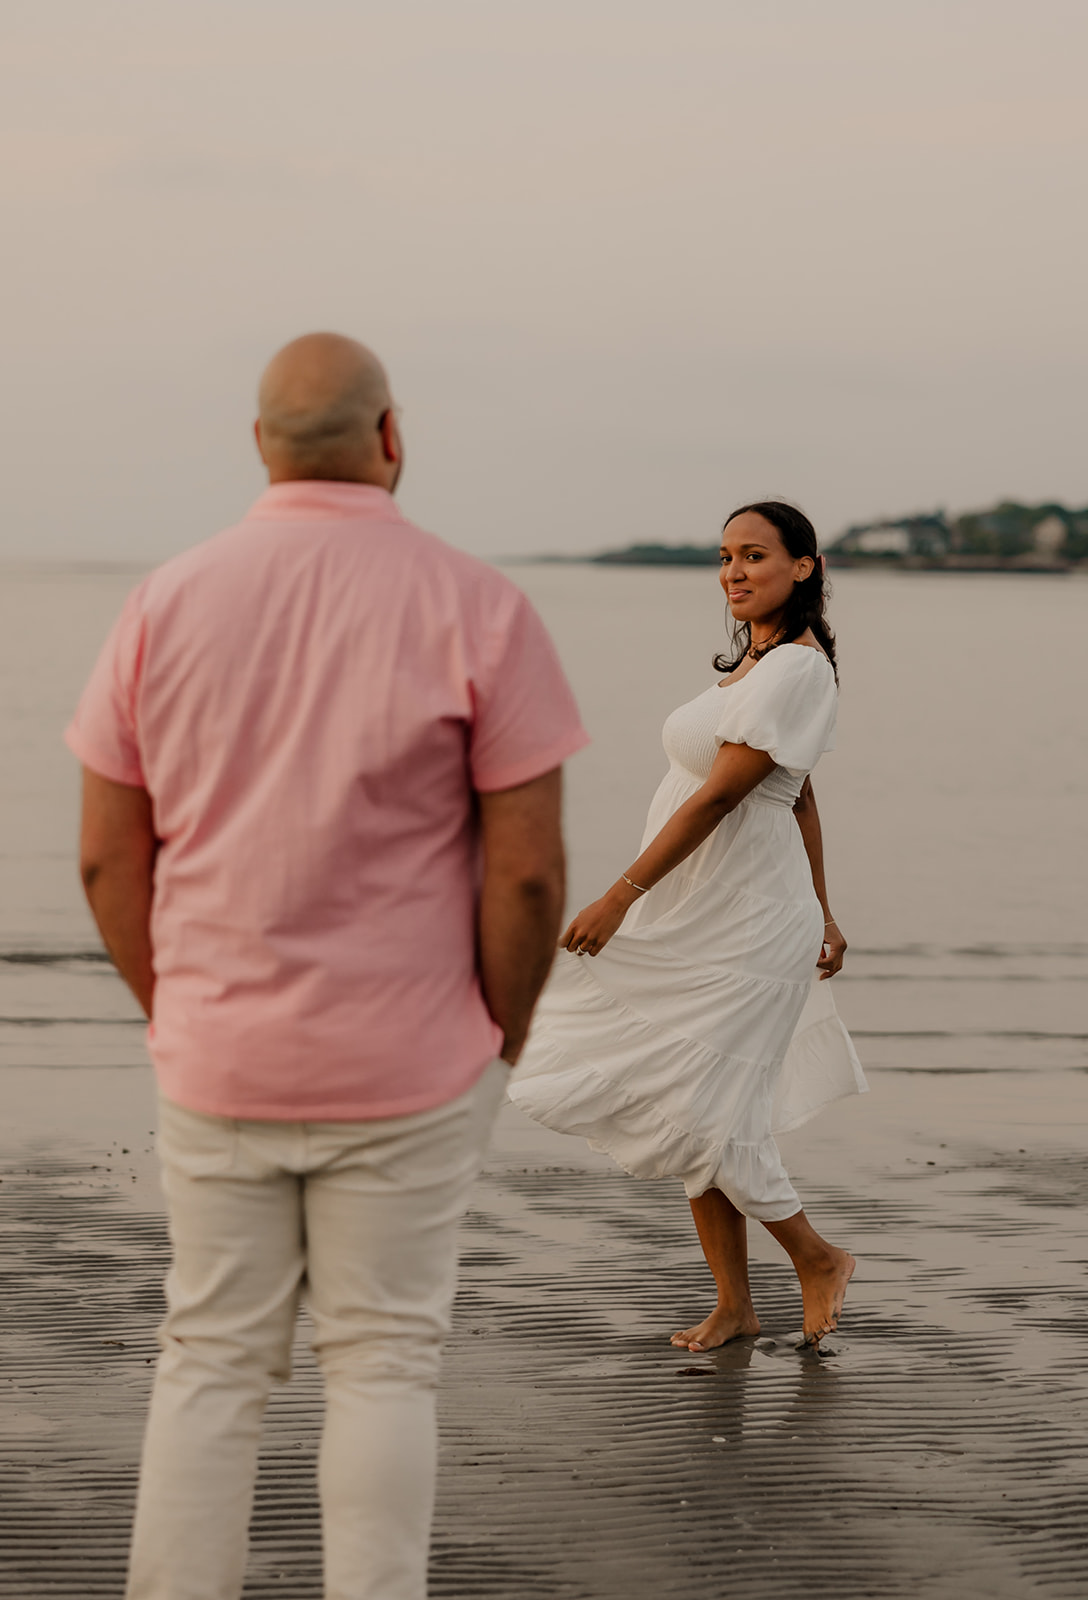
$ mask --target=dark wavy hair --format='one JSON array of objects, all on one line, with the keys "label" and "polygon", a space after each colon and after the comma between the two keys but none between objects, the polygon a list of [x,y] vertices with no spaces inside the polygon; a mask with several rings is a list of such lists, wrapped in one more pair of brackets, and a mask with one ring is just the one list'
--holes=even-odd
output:
[{"label": "dark wavy hair", "polygon": [[[746,513],[756,513],[776,529],[788,553],[794,558],[809,557],[814,561],[813,571],[807,578],[795,584],[786,605],[776,644],[792,642],[810,630],[828,657],[838,678],[834,635],[826,619],[827,588],[815,530],[808,518],[798,508],[780,501],[764,501],[737,507],[727,519],[722,532],[737,517]],[[734,656],[720,654],[714,657],[715,669],[727,675],[740,665],[751,645],[750,624],[743,622],[734,626],[733,642]]]}]

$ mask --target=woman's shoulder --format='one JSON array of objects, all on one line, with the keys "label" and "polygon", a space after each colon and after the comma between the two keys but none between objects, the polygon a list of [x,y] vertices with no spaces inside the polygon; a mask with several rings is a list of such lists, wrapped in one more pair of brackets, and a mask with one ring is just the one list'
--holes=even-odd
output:
[{"label": "woman's shoulder", "polygon": [[829,667],[833,666],[827,654],[818,641],[811,633],[807,632],[799,638],[779,647],[794,659],[805,659],[812,657]]},{"label": "woman's shoulder", "polygon": [[747,676],[754,678],[762,671],[764,683],[775,679],[779,681],[790,680],[795,681],[806,680],[818,682],[835,679],[834,667],[826,654],[815,642],[809,644],[799,641],[792,641],[775,647],[757,663],[757,667]]},{"label": "woman's shoulder", "polygon": [[833,666],[821,650],[793,642],[776,647],[760,660],[747,676],[750,687],[733,702],[728,695],[716,735],[722,742],[741,743],[767,751],[778,765],[801,777],[813,769],[822,753],[832,747],[837,705],[836,681]]}]

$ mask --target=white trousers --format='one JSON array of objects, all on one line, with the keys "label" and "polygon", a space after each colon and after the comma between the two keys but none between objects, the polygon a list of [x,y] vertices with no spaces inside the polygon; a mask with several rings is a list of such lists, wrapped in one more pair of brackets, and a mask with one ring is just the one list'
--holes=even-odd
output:
[{"label": "white trousers", "polygon": [[325,1386],[326,1410],[319,1461],[327,1600],[424,1600],[436,1457],[435,1389],[456,1279],[456,1235],[509,1074],[497,1060],[470,1091],[450,1104],[413,1116],[357,1123],[285,1123],[205,1116],[162,1101],[159,1142],[174,1254],[165,1289],[168,1304],[145,1442],[127,1592],[128,1600],[237,1600],[242,1590],[262,1416],[272,1384],[287,1380],[299,1298],[305,1293]]}]

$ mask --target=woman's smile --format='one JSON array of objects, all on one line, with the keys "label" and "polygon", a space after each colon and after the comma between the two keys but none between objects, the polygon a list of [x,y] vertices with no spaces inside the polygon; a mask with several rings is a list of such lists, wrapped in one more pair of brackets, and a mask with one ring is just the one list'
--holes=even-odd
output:
[{"label": "woman's smile", "polygon": [[797,560],[786,548],[777,529],[758,513],[746,512],[731,519],[724,531],[720,553],[721,565],[720,580],[735,621],[762,625],[775,623],[787,602],[795,583],[813,569],[811,559]]}]

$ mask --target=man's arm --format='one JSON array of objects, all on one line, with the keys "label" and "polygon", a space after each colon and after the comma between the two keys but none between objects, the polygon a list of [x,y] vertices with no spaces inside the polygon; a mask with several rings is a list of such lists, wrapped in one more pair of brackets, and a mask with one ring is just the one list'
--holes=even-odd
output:
[{"label": "man's arm", "polygon": [[478,925],[481,986],[489,1011],[505,1036],[501,1056],[513,1066],[527,1037],[532,1012],[551,965],[556,948],[563,905],[565,868],[561,828],[561,769],[557,769],[519,787],[479,795],[483,866]]},{"label": "man's arm", "polygon": [[150,796],[144,788],[114,783],[84,767],[80,852],[80,870],[85,892],[108,953],[147,1016],[151,1017],[154,988],[150,928],[154,867],[158,844],[153,828]]},{"label": "man's arm", "polygon": [[817,964],[822,980],[831,977],[841,969],[847,945],[829,909],[824,868],[821,825],[810,777],[806,777],[797,801],[793,809],[810,863],[814,887],[826,920],[824,930],[824,950]]}]

